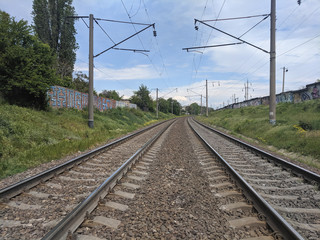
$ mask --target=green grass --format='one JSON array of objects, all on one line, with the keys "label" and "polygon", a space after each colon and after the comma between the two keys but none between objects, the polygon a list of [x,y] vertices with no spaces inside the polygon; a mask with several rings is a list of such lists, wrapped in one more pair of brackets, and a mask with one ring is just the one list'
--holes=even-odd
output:
[{"label": "green grass", "polygon": [[[270,125],[268,116],[269,110],[268,106],[261,106],[249,107],[238,109],[228,109],[211,112],[208,118],[204,117],[199,117],[198,119],[211,125],[221,127],[228,130],[233,134],[239,137],[244,136],[250,138],[264,146],[273,146],[280,150],[281,149],[295,153],[303,158],[297,160],[320,169],[320,100],[314,100],[296,104],[288,103],[284,103],[278,104],[276,113],[277,122],[275,126]],[[304,156],[312,157],[313,161],[303,161]]]},{"label": "green grass", "polygon": [[[87,122],[88,116],[87,111],[80,111],[73,109],[52,109],[49,111],[39,111],[7,104],[5,103],[0,103],[0,179],[23,171],[49,161],[61,158],[79,151],[83,151],[103,143],[111,139],[156,122],[156,117],[154,113],[148,113],[133,109],[113,109],[103,113],[96,111],[94,117],[94,129],[87,128]],[[159,119],[169,118],[171,116],[159,113]]]}]

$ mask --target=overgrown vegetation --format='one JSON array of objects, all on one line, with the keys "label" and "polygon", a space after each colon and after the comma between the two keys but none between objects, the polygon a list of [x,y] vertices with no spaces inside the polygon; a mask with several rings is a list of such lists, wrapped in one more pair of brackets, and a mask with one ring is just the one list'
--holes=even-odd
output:
[{"label": "overgrown vegetation", "polygon": [[[87,112],[73,109],[55,109],[48,111],[38,111],[4,103],[0,103],[0,178],[24,171],[29,168],[36,166],[42,163],[61,158],[66,155],[85,150],[95,145],[104,143],[108,140],[150,124],[156,122],[155,114],[134,109],[113,109],[103,113],[96,111],[94,116],[95,124],[95,128],[91,129],[87,127]],[[160,119],[168,118],[170,115],[159,114]]]},{"label": "overgrown vegetation", "polygon": [[16,21],[7,14],[7,13],[0,11],[0,91],[5,99],[11,103],[18,104],[21,106],[29,106],[43,109],[47,107],[46,98],[46,93],[50,85],[61,85],[62,83],[56,75],[54,68],[55,58],[49,46],[41,42],[37,37],[32,35],[32,29],[24,20]]},{"label": "overgrown vegetation", "polygon": [[200,120],[211,125],[221,127],[231,131],[231,133],[238,136],[242,135],[255,140],[264,145],[269,145],[305,156],[310,156],[316,159],[306,163],[320,169],[320,100],[313,100],[296,104],[288,103],[281,103],[277,105],[277,124],[273,126],[269,124],[268,114],[269,110],[268,106],[249,107],[238,109],[230,109],[217,111],[210,113],[209,118],[199,117]]}]

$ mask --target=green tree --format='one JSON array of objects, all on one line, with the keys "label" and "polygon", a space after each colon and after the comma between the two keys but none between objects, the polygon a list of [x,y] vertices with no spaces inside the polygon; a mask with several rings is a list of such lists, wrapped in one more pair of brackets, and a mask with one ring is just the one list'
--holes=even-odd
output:
[{"label": "green tree", "polygon": [[17,22],[15,19],[10,17],[7,13],[0,11],[0,91],[5,99],[11,103],[17,104],[23,106],[30,106],[42,109],[47,108],[46,95],[47,91],[51,85],[57,85],[61,83],[56,75],[54,68],[55,59],[48,45],[43,43],[36,37],[32,35],[32,28],[28,26],[27,22],[22,20]]},{"label": "green tree", "polygon": [[52,50],[57,57],[56,66],[57,64],[57,72],[62,79],[67,78],[71,81],[76,57],[76,50],[78,47],[75,37],[76,31],[74,25],[75,19],[66,17],[75,15],[75,11],[72,5],[72,0],[33,0],[33,18],[35,31],[40,39],[45,43],[49,44]]},{"label": "green tree", "polygon": [[121,101],[123,96],[120,96],[118,92],[114,90],[104,90],[98,95],[101,97],[103,97],[119,101],[120,99]]},{"label": "green tree", "polygon": [[[89,93],[89,77],[85,74],[80,71],[78,72],[76,72],[71,84],[70,83],[70,88],[71,88],[77,91],[85,93]],[[93,94],[97,96],[97,92],[94,90],[93,89]]]},{"label": "green tree", "polygon": [[193,115],[199,115],[200,113],[200,109],[201,107],[196,103],[192,103],[191,105],[186,107],[186,111]]},{"label": "green tree", "polygon": [[85,74],[80,71],[75,73],[75,77],[73,79],[72,83],[70,87],[71,88],[80,92],[87,93],[89,92],[89,77]]},{"label": "green tree", "polygon": [[159,108],[158,110],[164,113],[168,113],[169,111],[169,105],[168,101],[163,98],[160,98],[158,99],[159,103]]},{"label": "green tree", "polygon": [[180,111],[182,107],[180,103],[178,101],[171,98],[170,97],[167,101],[169,108],[169,112],[174,114],[176,115],[180,115]]},{"label": "green tree", "polygon": [[130,101],[135,104],[141,109],[144,111],[154,111],[154,104],[150,95],[150,92],[147,87],[142,84],[139,88],[139,90],[138,91],[134,91],[134,95],[131,97]]}]

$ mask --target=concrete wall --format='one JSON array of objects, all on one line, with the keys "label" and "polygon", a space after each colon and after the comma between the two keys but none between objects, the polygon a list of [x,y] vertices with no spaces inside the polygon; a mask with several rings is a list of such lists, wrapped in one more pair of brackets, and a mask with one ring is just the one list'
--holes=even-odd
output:
[{"label": "concrete wall", "polygon": [[[75,90],[62,87],[58,86],[51,86],[50,90],[47,93],[48,98],[50,106],[54,108],[74,108],[80,110],[88,106],[88,94],[86,93],[79,92]],[[137,108],[136,104],[132,104],[127,101],[118,101],[101,97],[94,96],[94,107],[100,111],[104,111],[110,109],[120,107]]]},{"label": "concrete wall", "polygon": [[[281,93],[276,95],[276,102],[278,103],[287,102],[294,103],[298,103],[304,101],[316,99],[320,99],[320,82],[316,82],[305,86],[307,87],[305,88],[300,90],[292,91]],[[265,97],[250,99],[250,100],[232,104],[228,105],[223,108],[240,108],[249,106],[268,105],[269,103],[269,96],[265,96]]]}]

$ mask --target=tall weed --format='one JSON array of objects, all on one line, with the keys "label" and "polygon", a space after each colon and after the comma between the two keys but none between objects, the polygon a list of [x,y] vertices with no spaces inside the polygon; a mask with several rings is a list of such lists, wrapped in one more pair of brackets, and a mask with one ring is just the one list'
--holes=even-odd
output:
[{"label": "tall weed", "polygon": [[[79,151],[83,151],[98,144],[102,144],[108,140],[137,129],[155,121],[156,117],[154,113],[146,113],[139,110],[123,108],[113,109],[106,112],[95,111],[94,118],[94,128],[90,129],[87,124],[88,114],[86,111],[81,111],[74,109],[51,109],[48,111],[39,111],[2,103],[0,106],[0,178],[8,176],[38,165]],[[160,119],[168,118],[169,115],[159,114]]]}]

